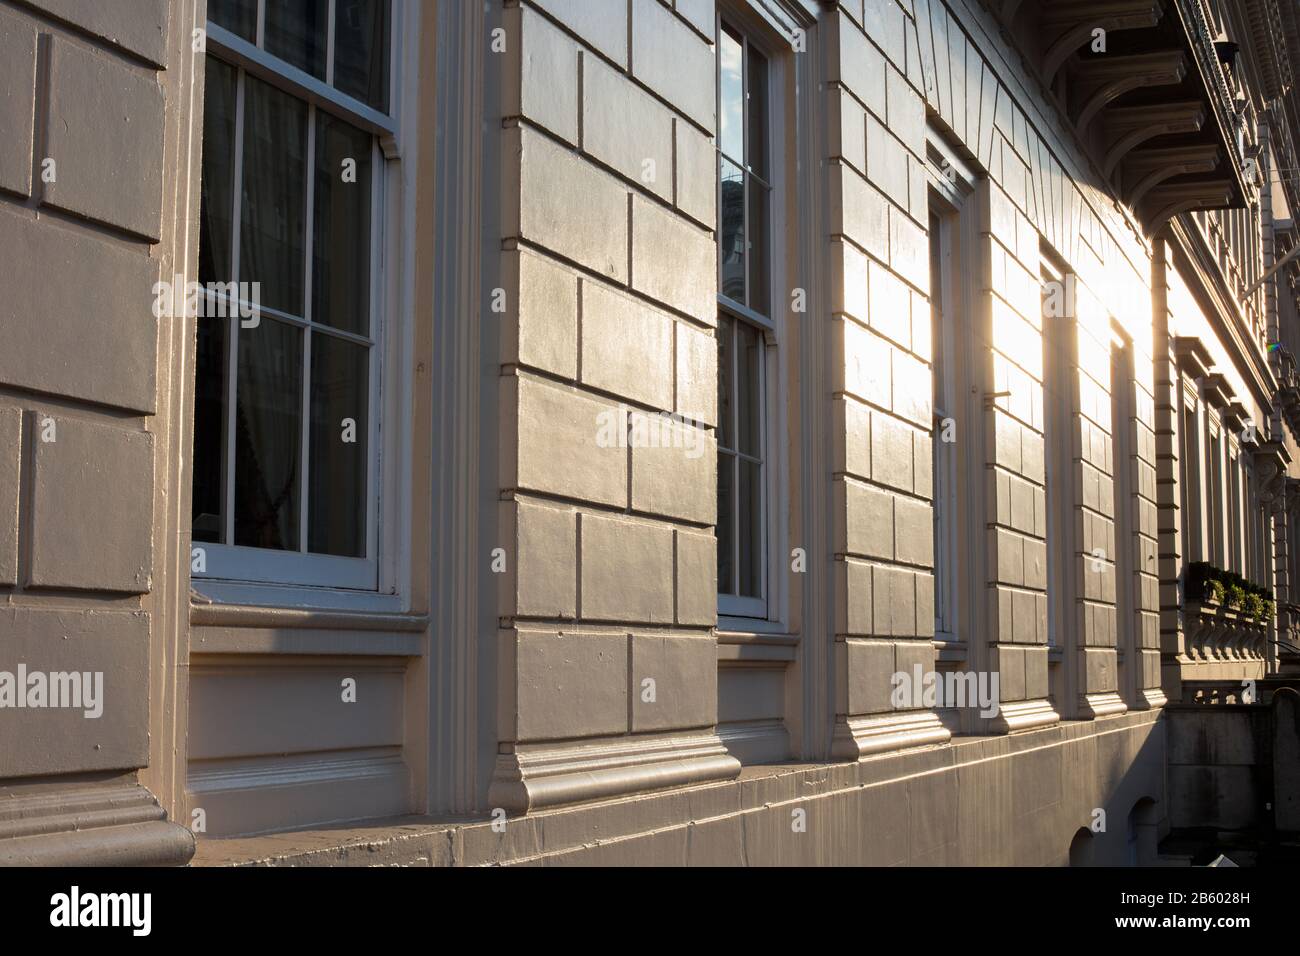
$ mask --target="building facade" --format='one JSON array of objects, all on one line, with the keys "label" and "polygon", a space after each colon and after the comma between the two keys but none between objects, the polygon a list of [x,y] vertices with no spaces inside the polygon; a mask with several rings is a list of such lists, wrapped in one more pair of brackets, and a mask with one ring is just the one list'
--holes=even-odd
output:
[{"label": "building facade", "polygon": [[1166,834],[1201,823],[1170,748],[1170,707],[1267,707],[1265,689],[1286,681],[1300,624],[1300,394],[1295,249],[1297,16],[1278,0],[494,0],[488,4],[367,0],[0,0],[0,244],[8,263],[0,309],[0,660],[0,860],[9,863],[413,862],[1020,864],[1157,862]]}]

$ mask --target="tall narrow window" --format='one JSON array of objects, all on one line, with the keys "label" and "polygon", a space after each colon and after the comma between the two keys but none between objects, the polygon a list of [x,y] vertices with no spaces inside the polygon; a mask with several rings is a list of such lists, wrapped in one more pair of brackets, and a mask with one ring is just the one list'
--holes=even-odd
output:
[{"label": "tall narrow window", "polygon": [[771,305],[772,261],[769,231],[772,214],[772,174],[769,141],[769,61],[748,35],[727,20],[718,19],[717,84],[719,131],[717,142],[718,163],[719,407],[718,448],[718,566],[719,610],[725,614],[764,618],[769,612],[768,550],[770,535],[767,518],[770,459],[768,445],[769,387],[767,350],[775,331]]},{"label": "tall narrow window", "polygon": [[1180,481],[1181,525],[1184,559],[1188,563],[1207,559],[1201,540],[1201,480],[1202,458],[1200,452],[1198,417],[1193,398],[1182,388],[1182,413],[1180,433]]},{"label": "tall narrow window", "polygon": [[973,361],[967,325],[962,319],[961,304],[956,293],[959,245],[959,214],[946,206],[934,205],[929,216],[931,341],[934,428],[932,433],[935,641],[957,642],[965,638],[960,624],[960,571],[968,565],[960,552],[961,528],[968,514],[970,484],[962,482],[957,434],[969,431],[964,412],[968,363]]},{"label": "tall narrow window", "polygon": [[1210,423],[1209,427],[1210,431],[1209,450],[1209,512],[1206,525],[1209,540],[1210,560],[1219,567],[1225,567],[1226,555],[1224,536],[1224,506],[1223,445],[1217,425]]},{"label": "tall narrow window", "polygon": [[1137,646],[1135,539],[1134,491],[1136,462],[1134,452],[1134,387],[1135,371],[1132,345],[1118,328],[1113,328],[1111,356],[1111,426],[1115,525],[1114,530],[1116,588],[1116,642],[1119,653],[1119,691],[1126,701],[1134,701],[1140,689],[1141,669]]},{"label": "tall narrow window", "polygon": [[1048,644],[1064,648],[1066,631],[1073,623],[1075,587],[1073,581],[1078,558],[1074,530],[1075,486],[1073,444],[1071,437],[1074,417],[1075,361],[1077,331],[1073,315],[1073,303],[1068,300],[1070,286],[1063,271],[1044,257],[1041,275],[1045,289],[1066,290],[1063,309],[1043,309],[1043,402],[1048,582]]},{"label": "tall narrow window", "polygon": [[387,110],[390,0],[214,0],[210,5],[200,222],[199,279],[205,289],[203,313],[198,321],[192,538],[208,552],[195,574],[224,579],[374,590],[377,586],[377,387],[379,374],[378,207],[382,162],[377,135],[393,130]]},{"label": "tall narrow window", "polygon": [[1227,567],[1235,572],[1244,574],[1248,571],[1243,562],[1243,550],[1245,535],[1242,524],[1241,471],[1240,459],[1229,444],[1228,461],[1229,491],[1228,506],[1229,510],[1226,540],[1228,544]]}]

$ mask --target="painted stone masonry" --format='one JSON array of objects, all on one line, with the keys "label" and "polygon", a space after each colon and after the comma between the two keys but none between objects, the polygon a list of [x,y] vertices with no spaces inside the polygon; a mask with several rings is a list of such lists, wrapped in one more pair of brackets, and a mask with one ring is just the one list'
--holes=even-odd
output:
[{"label": "painted stone masonry", "polygon": [[[487,4],[338,0],[299,15],[259,0],[0,0],[0,231],[0,615],[0,863],[119,864],[1078,865],[1199,862],[1181,836],[1203,826],[1254,834],[1293,804],[1284,773],[1271,800],[1255,792],[1255,762],[1292,746],[1282,719],[1295,705],[1300,395],[1294,249],[1297,17],[1275,0],[493,0]],[[151,308],[161,281],[263,281],[258,319]],[[82,706],[30,705],[19,667]],[[1194,734],[1223,734],[1242,758],[1202,764]],[[330,447],[340,407],[364,437],[353,452]],[[284,490],[254,508],[251,487],[284,461]],[[356,543],[319,542],[355,511]],[[266,516],[294,494],[291,519]]]}]

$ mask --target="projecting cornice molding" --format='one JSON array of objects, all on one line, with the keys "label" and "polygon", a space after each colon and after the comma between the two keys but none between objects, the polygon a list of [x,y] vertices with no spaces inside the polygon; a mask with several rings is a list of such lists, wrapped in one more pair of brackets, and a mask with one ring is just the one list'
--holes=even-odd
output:
[{"label": "projecting cornice molding", "polygon": [[1245,425],[1249,418],[1247,411],[1242,403],[1236,400],[1235,395],[1221,413],[1221,419],[1229,430],[1236,433],[1242,433]]},{"label": "projecting cornice molding", "polygon": [[1217,372],[1212,372],[1201,379],[1201,392],[1207,402],[1220,410],[1226,410],[1233,400],[1233,395],[1224,375]]},{"label": "projecting cornice molding", "polygon": [[1179,368],[1184,374],[1194,379],[1198,379],[1207,375],[1212,362],[1210,354],[1200,339],[1193,336],[1176,336],[1173,341],[1175,358]]}]

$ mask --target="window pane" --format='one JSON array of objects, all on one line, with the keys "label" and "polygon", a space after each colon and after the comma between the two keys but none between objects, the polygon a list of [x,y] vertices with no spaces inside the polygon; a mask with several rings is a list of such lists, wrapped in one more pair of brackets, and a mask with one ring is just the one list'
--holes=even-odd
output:
[{"label": "window pane", "polygon": [[268,52],[321,79],[325,79],[328,20],[328,0],[266,0],[264,47]]},{"label": "window pane", "polygon": [[748,49],[748,152],[744,158],[748,168],[766,180],[768,174],[768,146],[767,59],[750,45]]},{"label": "window pane", "polygon": [[389,0],[336,0],[334,83],[336,88],[382,111],[387,111],[389,12]]},{"label": "window pane", "polygon": [[738,323],[736,403],[737,411],[737,435],[738,449],[741,453],[755,457],[761,457],[761,438],[762,398],[760,382],[760,363],[762,359],[763,336],[757,329],[745,323]]},{"label": "window pane", "polygon": [[245,112],[240,281],[260,283],[260,304],[302,316],[304,271],[305,141],[307,105],[251,77],[245,77]]},{"label": "window pane", "polygon": [[739,464],[739,476],[737,500],[738,507],[739,563],[738,569],[738,594],[747,597],[762,597],[762,505],[761,464],[740,459]]},{"label": "window pane", "polygon": [[368,348],[319,332],[312,334],[311,361],[311,413],[308,551],[355,557],[366,556],[366,518],[368,382]]},{"label": "window pane", "polygon": [[720,159],[720,176],[721,180],[719,254],[721,274],[720,282],[722,293],[738,302],[745,302],[745,281],[744,178],[740,168],[725,159]]},{"label": "window pane", "polygon": [[734,450],[734,431],[733,427],[734,407],[733,358],[735,321],[726,313],[719,315],[718,340],[718,422],[717,439],[720,448]]},{"label": "window pane", "polygon": [[195,542],[223,543],[225,530],[225,483],[226,377],[228,320],[222,318],[200,318],[198,322],[194,416],[193,488],[192,497],[192,537]]},{"label": "window pane", "polygon": [[257,0],[209,0],[207,17],[210,21],[225,28],[251,42],[255,42],[257,7]]},{"label": "window pane", "polygon": [[751,175],[749,179],[749,229],[750,243],[749,250],[750,272],[747,304],[757,312],[766,316],[769,312],[769,291],[770,277],[768,273],[769,252],[768,247],[768,205],[769,189],[755,181]]},{"label": "window pane", "polygon": [[734,484],[735,456],[728,454],[720,454],[718,462],[718,514],[717,537],[718,589],[720,593],[735,594],[733,558],[735,546],[735,506],[733,488]]},{"label": "window pane", "polygon": [[302,332],[298,328],[263,317],[258,327],[239,329],[237,383],[235,545],[290,550],[299,549],[302,366]]},{"label": "window pane", "polygon": [[220,61],[208,56],[205,60],[205,98],[203,122],[203,155],[200,210],[199,261],[199,282],[228,281],[232,278],[231,263],[231,244],[233,205],[233,163],[235,135],[235,69]]},{"label": "window pane", "polygon": [[369,285],[371,178],[371,137],[347,123],[317,111],[316,170],[313,230],[313,317],[315,321],[362,334],[369,331]]},{"label": "window pane", "polygon": [[724,25],[719,48],[719,97],[720,149],[734,160],[740,162],[744,160],[744,124],[743,49],[741,41],[728,27]]}]

